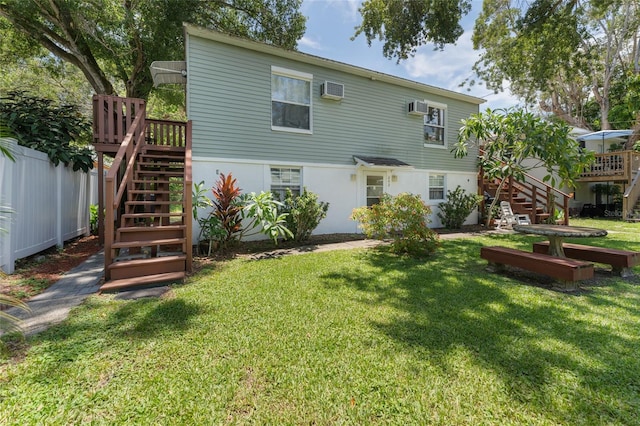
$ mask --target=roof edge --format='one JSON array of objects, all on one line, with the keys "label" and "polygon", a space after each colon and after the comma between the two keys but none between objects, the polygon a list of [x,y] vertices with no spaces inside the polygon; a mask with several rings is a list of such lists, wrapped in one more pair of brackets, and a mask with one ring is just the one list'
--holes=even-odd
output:
[{"label": "roof edge", "polygon": [[184,23],[185,35],[190,35],[235,46],[309,64],[324,67],[370,79],[384,82],[408,88],[432,93],[477,105],[485,103],[486,99],[476,97],[449,90],[380,72],[301,52],[288,50],[261,42],[246,39],[187,23]]}]

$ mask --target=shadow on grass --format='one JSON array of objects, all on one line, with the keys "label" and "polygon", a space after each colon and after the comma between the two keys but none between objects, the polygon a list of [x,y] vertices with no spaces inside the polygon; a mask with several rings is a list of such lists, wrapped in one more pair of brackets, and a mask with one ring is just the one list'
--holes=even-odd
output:
[{"label": "shadow on grass", "polygon": [[[127,346],[134,351],[140,342],[160,336],[173,335],[180,336],[191,327],[191,319],[200,313],[201,308],[180,299],[154,299],[148,298],[114,304],[103,300],[90,298],[64,324],[56,326],[35,336],[35,341],[41,342],[36,347],[42,360],[39,364],[38,375],[43,380],[61,375],[66,367],[85,357],[101,351],[101,346],[114,344]],[[96,311],[103,310],[106,303],[110,308],[105,315],[96,315]],[[105,346],[103,350],[108,351],[112,349]]]},{"label": "shadow on grass", "polygon": [[[561,423],[569,419],[583,419],[587,422],[629,422],[639,407],[637,383],[640,383],[640,362],[634,354],[640,350],[640,343],[632,331],[640,324],[639,312],[635,303],[617,303],[616,294],[584,294],[577,297],[545,290],[524,287],[510,276],[493,274],[486,271],[487,263],[479,257],[480,246],[504,243],[522,249],[531,247],[532,237],[510,235],[479,239],[445,241],[434,257],[423,261],[391,255],[385,248],[363,252],[363,260],[374,268],[363,275],[361,271],[346,268],[324,277],[329,288],[345,282],[360,291],[375,295],[371,304],[383,304],[394,308],[400,314],[383,322],[373,322],[374,327],[415,353],[416,358],[429,359],[447,374],[453,374],[448,356],[461,348],[473,354],[478,364],[493,371],[500,377],[514,401],[532,406],[549,418]],[[620,329],[610,326],[610,308],[622,313],[627,323]],[[381,283],[377,278],[382,275],[392,275],[395,283]],[[571,377],[579,386],[563,383],[562,376]],[[558,397],[558,391],[566,402],[559,404],[548,403]]]}]

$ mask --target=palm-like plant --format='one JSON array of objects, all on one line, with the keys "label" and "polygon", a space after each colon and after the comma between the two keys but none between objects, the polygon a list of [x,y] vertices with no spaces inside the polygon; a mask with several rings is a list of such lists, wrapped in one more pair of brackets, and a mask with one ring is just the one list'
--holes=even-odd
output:
[{"label": "palm-like plant", "polygon": [[[6,311],[0,310],[0,329],[8,332],[21,331],[19,324],[20,324],[20,319],[14,316],[7,313]],[[18,299],[12,297],[7,295],[0,294],[0,305],[12,307],[16,307],[26,311],[30,311],[29,307],[23,302]]]}]

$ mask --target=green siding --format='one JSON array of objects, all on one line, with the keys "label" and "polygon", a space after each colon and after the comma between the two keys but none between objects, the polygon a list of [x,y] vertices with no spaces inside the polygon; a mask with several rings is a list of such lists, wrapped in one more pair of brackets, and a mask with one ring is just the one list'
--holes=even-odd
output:
[{"label": "green siding", "polygon": [[[479,110],[477,105],[330,69],[208,40],[190,35],[187,48],[188,76],[188,114],[193,123],[193,155],[204,157],[245,159],[278,162],[283,161],[352,165],[354,154],[397,158],[421,169],[467,171],[476,169],[474,155],[461,159],[455,159],[448,149],[423,147],[423,120],[421,116],[411,116],[406,113],[407,103],[415,99],[424,99],[447,104],[447,142],[451,147],[456,141],[460,120]],[[312,135],[271,131],[271,65],[313,74],[312,97]],[[320,85],[326,80],[345,84],[345,98],[340,101],[327,100],[320,97]]]}]

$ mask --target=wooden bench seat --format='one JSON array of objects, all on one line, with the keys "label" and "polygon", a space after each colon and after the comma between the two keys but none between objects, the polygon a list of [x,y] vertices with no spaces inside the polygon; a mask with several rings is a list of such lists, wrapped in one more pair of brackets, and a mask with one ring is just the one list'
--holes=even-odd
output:
[{"label": "wooden bench seat", "polygon": [[581,261],[573,259],[555,257],[545,254],[521,251],[520,250],[499,246],[481,247],[481,258],[485,259],[491,264],[501,267],[504,265],[508,265],[540,274],[546,275],[565,283],[562,289],[572,289],[576,286],[566,285],[576,281],[593,278],[594,274],[594,269],[591,263]]},{"label": "wooden bench seat", "polygon": [[[609,248],[598,247],[568,243],[563,243],[563,248],[565,255],[569,258],[583,260],[611,265],[613,273],[624,277],[634,275],[630,268],[634,267],[640,263],[640,252],[629,251]],[[549,249],[549,241],[539,242],[533,244],[533,252],[547,254]]]}]

